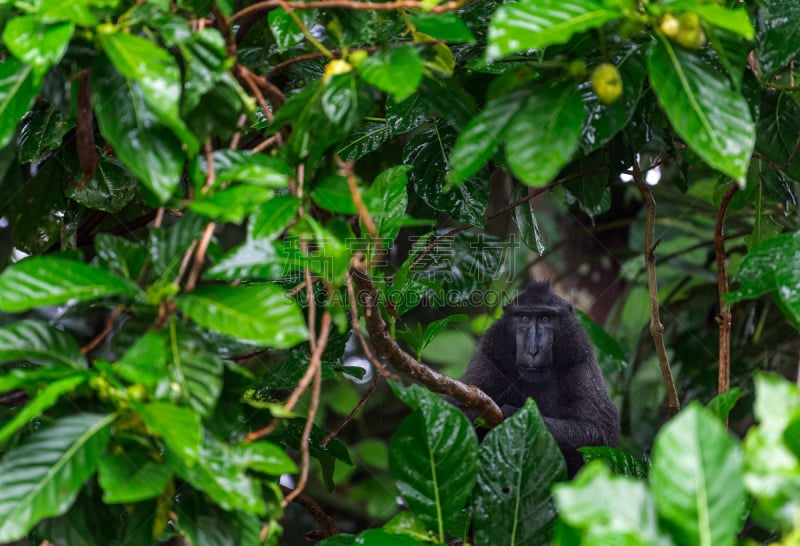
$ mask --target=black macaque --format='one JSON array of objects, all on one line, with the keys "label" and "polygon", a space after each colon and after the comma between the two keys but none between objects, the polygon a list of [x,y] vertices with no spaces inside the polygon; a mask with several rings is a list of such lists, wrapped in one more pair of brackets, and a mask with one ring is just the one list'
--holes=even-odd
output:
[{"label": "black macaque", "polygon": [[[575,316],[571,305],[553,293],[548,283],[532,282],[526,290],[505,307],[502,317],[488,329],[460,381],[479,387],[496,402],[507,417],[523,406],[528,397],[533,397],[548,428],[566,459],[568,473],[571,478],[584,463],[578,448],[585,446],[617,445],[619,434],[618,413],[608,394],[588,336]],[[471,419],[477,416],[475,410],[467,410],[467,414]]]}]

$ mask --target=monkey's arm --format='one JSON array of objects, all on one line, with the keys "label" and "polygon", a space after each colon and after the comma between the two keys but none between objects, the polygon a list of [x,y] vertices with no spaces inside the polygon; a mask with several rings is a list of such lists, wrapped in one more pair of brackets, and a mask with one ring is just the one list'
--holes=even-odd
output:
[{"label": "monkey's arm", "polygon": [[617,442],[616,435],[602,423],[544,417],[545,424],[562,450],[574,450],[580,447],[589,446],[599,446],[604,445],[615,446]]}]

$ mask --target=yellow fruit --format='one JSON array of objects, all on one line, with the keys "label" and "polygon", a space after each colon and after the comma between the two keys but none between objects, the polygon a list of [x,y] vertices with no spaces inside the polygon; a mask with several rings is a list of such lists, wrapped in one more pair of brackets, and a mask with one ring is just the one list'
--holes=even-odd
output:
[{"label": "yellow fruit", "polygon": [[351,64],[344,60],[340,59],[334,59],[328,63],[325,67],[325,71],[323,77],[323,82],[327,83],[328,80],[333,76],[343,74],[350,72],[353,68]]},{"label": "yellow fruit", "polygon": [[126,391],[129,398],[136,401],[142,401],[146,399],[148,394],[148,390],[144,385],[140,384],[135,384],[127,387]]},{"label": "yellow fruit", "polygon": [[696,49],[702,47],[706,42],[706,37],[699,16],[694,13],[682,13],[678,19],[679,25],[679,30],[674,39],[680,45],[688,49]]},{"label": "yellow fruit", "polygon": [[353,67],[357,67],[368,57],[368,53],[364,50],[354,50],[348,57],[349,62]]},{"label": "yellow fruit", "polygon": [[582,59],[574,59],[567,65],[567,70],[570,75],[574,77],[581,78],[585,77],[586,71],[586,62]]},{"label": "yellow fruit", "polygon": [[662,33],[671,39],[675,39],[679,32],[680,28],[680,24],[679,20],[672,15],[668,13],[662,17],[660,25],[660,29]]},{"label": "yellow fruit", "polygon": [[595,68],[591,76],[591,83],[593,91],[597,96],[601,103],[608,105],[614,103],[623,94],[623,86],[621,77],[616,67],[609,63],[603,63]]}]

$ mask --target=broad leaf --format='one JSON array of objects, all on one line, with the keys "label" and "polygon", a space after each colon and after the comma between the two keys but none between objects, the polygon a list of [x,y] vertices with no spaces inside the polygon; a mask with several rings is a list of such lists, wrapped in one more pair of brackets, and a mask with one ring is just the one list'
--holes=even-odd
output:
[{"label": "broad leaf", "polygon": [[0,274],[0,310],[10,312],[19,312],[38,307],[62,304],[73,300],[78,301],[93,300],[110,296],[123,296],[132,297],[138,294],[139,290],[134,284],[108,272],[88,265],[82,262],[53,257],[41,256],[26,259],[8,268]]},{"label": "broad leaf", "polygon": [[0,541],[11,542],[22,538],[42,519],[62,514],[69,509],[86,480],[92,475],[109,440],[109,428],[115,416],[86,413],[82,413],[59,419],[25,439],[22,444],[5,454],[0,464],[0,519]]},{"label": "broad leaf", "polygon": [[199,455],[203,434],[199,415],[189,408],[179,406],[164,402],[154,402],[146,405],[137,404],[135,408],[141,416],[152,434],[162,439],[168,448],[182,460],[185,465],[190,466],[196,461]]},{"label": "broad leaf", "polygon": [[644,479],[648,478],[649,470],[649,466],[648,462],[626,451],[620,449],[607,446],[588,446],[579,448],[584,460],[587,464],[595,460],[602,460],[615,474]]},{"label": "broad leaf", "polygon": [[[267,188],[281,188],[287,185],[289,177],[294,174],[291,168],[285,161],[267,155],[244,150],[238,150],[225,149],[215,151],[212,155],[214,174],[214,188],[232,181],[237,181]],[[199,190],[204,183],[208,172],[207,159],[204,155],[198,157],[190,173]]]},{"label": "broad leaf", "polygon": [[300,209],[301,201],[296,197],[292,195],[286,195],[272,198],[255,209],[248,222],[247,231],[249,239],[263,239],[268,240],[273,239],[282,233],[290,222],[297,214]]},{"label": "broad leaf", "polygon": [[278,348],[287,348],[307,339],[308,333],[302,316],[296,304],[288,298],[283,290],[272,284],[234,286],[215,286],[201,287],[189,294],[181,296],[176,300],[179,309],[203,327],[240,339],[251,341],[267,346]]},{"label": "broad leaf", "polygon": [[800,6],[795,2],[789,2],[781,0],[768,0],[758,11],[759,32],[757,38],[756,49],[760,65],[766,76],[770,76],[781,68],[800,53],[800,41],[797,40],[797,36],[800,31]]},{"label": "broad leaf", "polygon": [[188,204],[189,208],[196,213],[218,222],[228,222],[236,224],[240,224],[260,205],[270,200],[274,194],[273,190],[250,184],[238,184],[226,188],[209,196],[200,196]]},{"label": "broad leaf", "polygon": [[735,276],[734,280],[740,284],[739,289],[727,295],[726,299],[731,302],[756,298],[766,293],[772,293],[781,309],[799,331],[800,329],[800,273],[800,232],[782,234],[767,240],[747,254]]},{"label": "broad leaf", "polygon": [[740,398],[742,391],[741,387],[733,387],[728,390],[716,396],[708,403],[706,407],[726,423],[728,416]]},{"label": "broad leaf", "polygon": [[497,9],[489,27],[489,43],[486,55],[491,59],[498,59],[513,53],[567,42],[573,34],[592,28],[598,27],[611,20],[621,17],[622,13],[609,2],[603,2],[599,0],[575,0],[565,3],[554,0],[523,0],[504,5]]},{"label": "broad leaf", "polygon": [[285,450],[274,444],[263,441],[258,442],[238,444],[232,448],[233,454],[239,464],[244,467],[273,476],[280,476],[281,474],[297,472],[297,467],[293,460],[286,454]]},{"label": "broad leaf", "polygon": [[161,202],[166,201],[176,189],[183,169],[184,155],[181,142],[170,129],[159,121],[158,114],[145,99],[145,92],[135,80],[127,80],[114,70],[108,61],[98,60],[91,72],[92,102],[102,134],[112,144],[117,155],[145,184]]},{"label": "broad leaf", "polygon": [[5,147],[11,139],[17,125],[32,105],[41,85],[41,81],[34,73],[34,68],[20,61],[14,57],[5,58],[0,65],[0,148]]},{"label": "broad leaf", "polygon": [[451,43],[466,42],[472,43],[475,42],[475,36],[469,28],[459,16],[454,13],[445,13],[434,14],[421,14],[410,17],[410,22],[415,26],[418,31],[434,38],[446,41]]},{"label": "broad leaf", "polygon": [[32,16],[12,17],[7,23],[3,31],[3,42],[8,48],[11,53],[24,62],[34,66],[40,73],[44,73],[53,65],[59,62],[66,50],[75,28],[73,23],[45,23],[38,17]]},{"label": "broad leaf", "polygon": [[742,517],[746,509],[746,498],[743,481],[743,458],[740,446],[715,416],[697,404],[692,404],[661,429],[654,443],[653,462],[650,473],[653,494],[659,514],[671,532],[677,546],[723,546],[733,544],[742,523]]},{"label": "broad leaf", "polygon": [[506,143],[506,158],[511,171],[527,185],[540,186],[550,182],[572,157],[577,148],[585,117],[584,105],[578,90],[568,87],[537,90],[529,96],[515,116],[506,127],[502,137]]},{"label": "broad leaf", "polygon": [[407,187],[408,183],[407,174],[411,167],[407,165],[400,165],[381,172],[375,179],[364,197],[376,228],[378,236],[384,243],[387,248],[393,243],[406,217],[405,213],[408,205]]},{"label": "broad leaf", "polygon": [[141,450],[135,449],[127,449],[123,451],[106,454],[100,461],[98,471],[98,481],[104,492],[102,500],[106,503],[132,503],[152,498],[160,495],[171,478],[173,474],[171,467],[162,461],[158,461]]},{"label": "broad leaf", "polygon": [[755,130],[747,104],[742,95],[732,89],[725,75],[712,67],[707,60],[693,51],[678,47],[663,37],[651,48],[647,61],[648,72],[653,89],[675,130],[704,161],[714,168],[740,182],[744,181],[755,141]]},{"label": "broad leaf", "polygon": [[176,395],[183,397],[200,416],[207,417],[213,412],[222,389],[223,360],[219,355],[208,350],[203,343],[192,337],[191,333],[175,327],[175,321],[170,323],[169,356],[169,372],[172,379],[172,385]]},{"label": "broad leaf", "polygon": [[24,320],[0,328],[0,363],[16,360],[21,360],[44,364],[49,363],[61,363],[77,368],[87,368],[87,362],[76,341],[70,334],[56,329],[43,322],[31,320]]},{"label": "broad leaf", "polygon": [[348,186],[347,180],[344,176],[334,175],[325,178],[318,184],[314,188],[311,193],[312,198],[316,204],[325,209],[333,212],[351,215],[356,215],[358,211]]},{"label": "broad leaf", "polygon": [[418,407],[399,424],[391,440],[389,462],[392,474],[401,493],[415,514],[442,538],[446,527],[465,505],[474,486],[477,474],[477,439],[471,425],[463,413],[440,398],[414,385],[409,389],[416,398]]},{"label": "broad leaf", "polygon": [[46,108],[36,108],[25,117],[20,131],[19,142],[19,159],[21,163],[25,163],[41,160],[47,149],[56,150],[60,145],[64,136],[74,127],[74,123],[67,121],[59,110],[51,106]]},{"label": "broad leaf", "polygon": [[423,77],[423,64],[420,55],[412,45],[408,47],[393,47],[377,52],[366,59],[358,65],[357,69],[362,78],[375,87],[392,95],[397,102],[401,102],[415,93]]},{"label": "broad leaf", "polygon": [[478,544],[508,545],[521,544],[540,545],[548,544],[556,514],[550,492],[553,483],[566,478],[565,462],[552,436],[548,431],[532,399],[528,399],[525,406],[488,433],[481,445],[477,487],[472,499],[475,538]]},{"label": "broad leaf", "polygon": [[40,392],[36,393],[35,397],[18,411],[13,418],[0,427],[0,445],[4,443],[8,438],[31,421],[40,416],[43,412],[57,403],[61,396],[70,392],[88,380],[88,374],[84,372],[48,383]]},{"label": "broad leaf", "polygon": [[[620,476],[614,476],[605,465],[599,462],[595,462],[586,466],[571,483],[556,486],[554,494],[561,518],[571,526],[582,531],[581,544],[624,544],[634,546],[670,546],[672,542],[659,531],[658,520],[652,496],[643,482]],[[614,502],[623,498],[625,502]]]}]

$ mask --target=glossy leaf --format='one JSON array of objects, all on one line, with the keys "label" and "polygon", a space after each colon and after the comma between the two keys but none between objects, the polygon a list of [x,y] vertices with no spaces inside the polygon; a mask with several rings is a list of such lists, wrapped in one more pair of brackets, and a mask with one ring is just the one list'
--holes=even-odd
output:
[{"label": "glossy leaf", "polygon": [[[392,474],[402,495],[414,513],[442,538],[445,528],[465,505],[473,488],[478,471],[477,462],[477,440],[471,425],[463,413],[434,395],[416,386],[408,390],[417,398],[417,408],[399,424],[391,440],[389,462]],[[457,481],[451,476],[458,476]]]},{"label": "glossy leaf", "polygon": [[165,402],[154,402],[145,405],[137,404],[135,408],[153,435],[161,438],[169,449],[181,459],[187,466],[191,466],[199,457],[203,434],[199,415],[189,408],[178,406]]},{"label": "glossy leaf", "polygon": [[364,197],[369,211],[372,216],[379,238],[388,246],[395,240],[406,218],[406,209],[408,205],[407,187],[408,183],[407,174],[411,167],[407,165],[401,165],[386,170],[380,173],[375,179]]},{"label": "glossy leaf", "polygon": [[197,152],[199,145],[193,133],[188,130],[180,116],[179,107],[182,85],[180,71],[176,60],[169,52],[146,39],[132,34],[120,33],[100,33],[98,38],[106,54],[119,73],[126,79],[135,81],[141,92],[141,97],[158,120],[172,129],[191,155]]},{"label": "glossy leaf", "polygon": [[506,143],[506,158],[511,171],[523,182],[532,186],[541,186],[551,181],[562,167],[570,160],[577,149],[585,117],[584,104],[578,91],[568,87],[538,90],[529,96],[505,129],[503,137]]},{"label": "glossy leaf", "polygon": [[75,26],[71,23],[45,23],[40,17],[32,16],[12,17],[7,23],[3,31],[3,41],[11,53],[23,62],[31,65],[42,74],[51,66],[58,63],[66,51],[69,42],[74,32]]},{"label": "glossy leaf", "polygon": [[[215,151],[212,155],[214,174],[214,188],[229,182],[236,181],[268,188],[281,188],[287,185],[289,177],[294,175],[291,167],[283,160],[266,155],[244,150],[238,150],[225,149]],[[200,187],[204,184],[208,171],[207,158],[199,155],[191,173],[194,182]]]},{"label": "glossy leaf", "polygon": [[108,503],[132,503],[156,497],[162,493],[173,474],[172,470],[167,464],[158,461],[139,450],[128,449],[118,453],[107,453],[100,461],[98,469],[98,481],[103,491],[103,502]]},{"label": "glossy leaf", "polygon": [[274,197],[256,208],[250,218],[248,225],[248,237],[251,239],[273,239],[281,234],[286,228],[286,227],[297,214],[300,208],[301,203],[299,199],[292,195]]},{"label": "glossy leaf", "polygon": [[0,65],[0,148],[5,147],[11,139],[17,125],[32,105],[41,85],[40,79],[35,75],[33,67],[22,62],[12,56],[4,60]]},{"label": "glossy leaf", "polygon": [[166,369],[166,355],[167,347],[163,338],[159,333],[150,331],[139,337],[114,365],[115,372],[132,384],[140,383],[150,388],[154,388],[163,376]]},{"label": "glossy leaf", "polygon": [[478,544],[512,545],[517,544],[548,544],[556,514],[550,492],[553,483],[566,478],[565,462],[552,436],[548,431],[533,400],[528,398],[527,404],[488,433],[481,445],[477,486],[472,501],[475,537]]},{"label": "glossy leaf", "polygon": [[86,480],[92,475],[109,440],[109,428],[115,416],[89,413],[81,413],[59,419],[28,437],[17,447],[6,453],[0,463],[0,489],[3,493],[0,497],[0,541],[10,542],[23,538],[37,522],[45,518],[60,515],[69,509]]},{"label": "glossy leaf", "polygon": [[70,334],[56,329],[43,322],[31,320],[23,320],[0,328],[0,363],[17,360],[45,364],[65,364],[75,368],[87,368],[87,362],[76,341]]},{"label": "glossy leaf", "polygon": [[711,400],[709,402],[706,407],[716,415],[724,422],[726,422],[730,413],[740,398],[743,390],[739,387],[733,387],[728,390],[716,396]]},{"label": "glossy leaf", "polygon": [[321,207],[332,212],[354,215],[358,213],[357,208],[353,200],[346,178],[343,176],[334,175],[324,179],[312,190],[311,195],[315,203]]},{"label": "glossy leaf", "polygon": [[[268,15],[269,27],[274,37],[279,51],[283,53],[304,40],[305,36],[293,18],[283,8],[278,8],[270,11]],[[307,28],[311,28],[316,22],[317,10],[293,10],[293,14],[299,18]]]},{"label": "glossy leaf", "polygon": [[463,20],[454,13],[445,13],[434,14],[424,14],[416,15],[410,18],[410,22],[415,26],[418,31],[434,38],[452,43],[466,42],[473,43],[475,40],[475,36]]},{"label": "glossy leaf", "polygon": [[187,400],[191,408],[204,418],[211,415],[216,405],[222,389],[223,361],[219,354],[209,351],[205,345],[192,338],[190,332],[183,332],[171,323],[170,328],[168,363],[174,394],[182,397]]},{"label": "glossy leaf", "polygon": [[223,286],[200,287],[190,294],[180,296],[176,301],[179,309],[196,322],[206,328],[241,339],[276,348],[287,348],[305,340],[308,336],[304,320],[296,304],[286,296],[283,290],[273,284],[262,284],[233,287]]},{"label": "glossy leaf", "polygon": [[59,147],[65,134],[74,127],[73,123],[64,119],[61,113],[54,107],[36,108],[23,120],[19,138],[19,160],[23,163],[41,160],[47,149],[54,151]]},{"label": "glossy leaf", "polygon": [[607,446],[588,446],[579,448],[584,460],[587,464],[595,460],[602,460],[615,474],[637,478],[646,479],[649,473],[649,466],[648,462],[626,451],[620,449]]},{"label": "glossy leaf", "polygon": [[495,13],[489,27],[489,43],[486,55],[491,59],[498,59],[513,53],[567,42],[573,34],[597,27],[622,15],[611,3],[598,0],[571,0],[565,3],[554,0],[523,0],[518,2],[501,6]]},{"label": "glossy leaf", "polygon": [[274,194],[273,190],[250,184],[238,184],[224,189],[211,195],[197,198],[189,204],[190,210],[218,222],[228,222],[236,224],[240,224],[260,205],[271,199]]},{"label": "glossy leaf", "polygon": [[138,182],[131,173],[120,161],[113,157],[102,157],[96,169],[93,177],[87,182],[83,181],[83,173],[76,173],[75,184],[66,192],[67,196],[89,208],[112,213],[117,213],[133,200],[138,190]]},{"label": "glossy leaf", "polygon": [[[525,245],[531,250],[540,255],[544,254],[547,250],[545,243],[545,239],[542,235],[534,210],[532,203],[527,201],[514,208],[512,212],[512,216],[517,227],[520,237]],[[528,194],[528,188],[524,186],[518,186],[512,194],[513,202]]]},{"label": "glossy leaf", "polygon": [[721,5],[712,3],[698,3],[691,9],[696,13],[706,22],[716,27],[729,31],[738,35],[747,40],[752,40],[756,35],[746,8],[734,5],[733,9],[725,7]]},{"label": "glossy leaf", "polygon": [[145,100],[144,90],[134,80],[127,80],[113,70],[109,63],[100,61],[96,63],[92,71],[92,102],[101,131],[113,146],[117,155],[145,184],[161,202],[166,201],[176,189],[183,169],[184,156],[181,142],[166,126],[159,122],[158,115]]},{"label": "glossy leaf", "polygon": [[75,375],[47,383],[40,392],[36,393],[34,398],[17,412],[12,419],[3,424],[0,428],[0,444],[2,444],[12,435],[33,420],[37,418],[45,411],[57,403],[62,396],[70,392],[88,380],[88,375],[75,373]]},{"label": "glossy leaf", "polygon": [[742,517],[746,509],[746,498],[743,481],[743,458],[740,446],[715,416],[697,404],[693,404],[684,410],[660,431],[654,443],[653,462],[650,473],[653,494],[659,514],[670,531],[677,546],[722,546],[733,544],[742,523]]},{"label": "glossy leaf", "polygon": [[726,299],[731,302],[756,298],[766,293],[772,293],[782,311],[800,331],[800,232],[781,234],[764,242],[747,254],[735,276],[735,280],[740,284],[739,289],[727,295]]},{"label": "glossy leaf", "polygon": [[62,304],[72,300],[83,301],[97,299],[110,296],[122,296],[133,297],[139,293],[138,288],[131,283],[106,271],[92,267],[82,262],[53,257],[42,256],[29,258],[11,266],[0,274],[0,310],[11,312],[19,312],[38,307]]},{"label": "glossy leaf", "polygon": [[[376,150],[388,140],[391,136],[390,128],[385,122],[371,121],[366,122],[355,128],[344,143],[338,148],[337,153],[344,161],[355,161]],[[411,97],[404,102],[412,100]]]},{"label": "glossy leaf", "polygon": [[797,39],[798,32],[800,32],[800,7],[797,3],[778,0],[770,0],[765,2],[764,8],[760,9],[758,21],[759,31],[756,44],[756,49],[760,65],[765,74],[769,76],[780,69],[800,53],[800,43]]},{"label": "glossy leaf", "polygon": [[281,474],[297,472],[297,467],[293,460],[286,454],[285,450],[274,444],[263,441],[258,442],[244,443],[234,446],[233,453],[239,464],[250,469],[270,475],[275,476],[280,476]]},{"label": "glossy leaf", "polygon": [[448,177],[455,182],[460,182],[477,173],[480,169],[494,154],[501,143],[501,136],[528,96],[527,90],[523,90],[488,101],[486,105],[467,125],[458,137],[449,160],[451,169]]},{"label": "glossy leaf", "polygon": [[[581,544],[593,545],[614,544],[637,546],[669,546],[673,543],[659,531],[658,518],[652,496],[643,482],[626,477],[613,475],[605,465],[599,462],[595,462],[586,466],[572,483],[556,485],[554,496],[563,520],[571,526],[581,530]],[[624,499],[624,502],[613,502],[617,499]]]},{"label": "glossy leaf", "polygon": [[648,72],[651,84],[662,107],[677,132],[701,158],[714,168],[738,181],[744,181],[755,141],[755,131],[747,104],[742,96],[731,88],[725,77],[695,52],[678,47],[665,39],[661,39],[651,48],[647,61]]},{"label": "glossy leaf", "polygon": [[401,102],[415,93],[423,77],[423,64],[420,55],[412,45],[408,47],[394,47],[374,53],[358,65],[357,70],[364,80],[375,87],[392,95],[396,101]]}]

